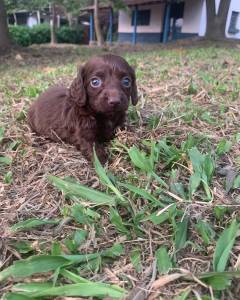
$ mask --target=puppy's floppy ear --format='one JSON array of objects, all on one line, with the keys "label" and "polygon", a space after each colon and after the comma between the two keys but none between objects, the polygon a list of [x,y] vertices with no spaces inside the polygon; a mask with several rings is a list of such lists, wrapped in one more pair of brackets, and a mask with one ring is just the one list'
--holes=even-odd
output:
[{"label": "puppy's floppy ear", "polygon": [[69,91],[69,96],[70,100],[74,102],[76,105],[80,106],[84,106],[86,103],[86,97],[87,99],[86,91],[84,85],[83,74],[84,76],[84,66],[80,66],[78,70],[78,72],[77,76],[73,81],[70,86]]},{"label": "puppy's floppy ear", "polygon": [[138,100],[138,95],[136,82],[136,78],[135,71],[133,67],[131,67],[132,71],[131,73],[132,77],[131,95],[131,100],[133,105],[135,106],[137,104]]}]

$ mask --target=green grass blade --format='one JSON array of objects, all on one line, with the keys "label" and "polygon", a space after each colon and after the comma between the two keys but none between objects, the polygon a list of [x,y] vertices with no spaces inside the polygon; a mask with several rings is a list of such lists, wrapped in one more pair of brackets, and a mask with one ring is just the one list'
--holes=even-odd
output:
[{"label": "green grass blade", "polygon": [[113,287],[112,286],[108,284],[98,283],[79,283],[75,284],[70,284],[57,287],[53,287],[45,290],[41,290],[37,292],[31,293],[31,297],[39,297],[60,296],[70,296],[91,297],[101,297],[122,298],[125,294],[125,290],[119,288]]},{"label": "green grass blade", "polygon": [[2,299],[3,300],[30,300],[34,299],[33,297],[29,297],[25,295],[23,295],[19,293],[8,293],[4,295]]},{"label": "green grass blade", "polygon": [[122,194],[120,192],[114,185],[107,175],[98,158],[96,154],[95,149],[94,150],[94,166],[97,173],[99,177],[101,182],[112,190],[116,195],[122,202],[127,202],[124,198]]},{"label": "green grass blade", "polygon": [[115,205],[116,202],[114,197],[111,196],[107,194],[82,185],[77,183],[73,183],[59,178],[54,176],[48,176],[48,180],[56,187],[63,192],[66,196],[71,197],[87,199],[87,200],[96,205]]},{"label": "green grass blade", "polygon": [[1,163],[7,165],[11,165],[12,161],[12,158],[7,156],[0,156],[0,165]]},{"label": "green grass blade", "polygon": [[31,218],[33,219],[24,220],[26,221],[21,221],[15,224],[10,228],[12,230],[10,231],[16,232],[22,230],[30,229],[31,228],[40,226],[48,224],[54,224],[54,225],[59,223],[59,220],[49,220],[39,219]]},{"label": "green grass blade", "polygon": [[168,253],[166,247],[163,246],[158,249],[157,250],[155,254],[157,261],[157,267],[159,274],[165,274],[169,272],[169,271],[172,267],[172,263],[171,258],[170,258]]},{"label": "green grass blade", "polygon": [[149,173],[147,172],[152,172],[153,170],[149,159],[147,158],[145,153],[139,150],[136,146],[132,146],[128,151],[129,156],[132,162],[135,166],[143,171]]},{"label": "green grass blade", "polygon": [[130,259],[133,266],[137,272],[137,273],[141,273],[142,271],[141,257],[141,253],[139,248],[136,248],[132,250],[130,254]]},{"label": "green grass blade", "polygon": [[61,256],[52,256],[42,255],[38,256],[32,256],[24,260],[15,261],[13,265],[0,272],[0,282],[10,277],[16,278],[21,277],[25,277],[30,276],[36,273],[48,272],[49,271],[55,270],[60,267],[65,266],[70,264],[70,260]]},{"label": "green grass blade", "polygon": [[32,256],[26,259],[15,261],[13,265],[0,272],[0,282],[10,277],[16,278],[21,277],[27,277],[37,273],[43,273],[51,271],[55,271],[56,269],[61,267],[80,263],[87,262],[101,255],[98,253],[92,253],[94,254],[78,255],[60,255],[56,256],[50,255],[46,255]]},{"label": "green grass blade", "polygon": [[62,269],[60,272],[61,275],[65,278],[73,282],[74,283],[89,283],[90,281],[76,274],[65,269]]},{"label": "green grass blade", "polygon": [[174,233],[175,239],[175,249],[178,250],[185,247],[187,239],[187,235],[188,225],[189,218],[185,216],[183,220],[180,222],[176,222],[175,235]]},{"label": "green grass blade", "polygon": [[163,204],[156,198],[148,192],[145,190],[130,184],[120,183],[119,184],[119,185],[124,187],[134,193],[152,202],[152,204],[156,204],[160,207],[165,207],[165,205]]},{"label": "green grass blade", "polygon": [[216,246],[213,257],[213,267],[214,271],[216,271],[221,272],[225,270],[230,254],[230,252],[235,242],[235,241],[239,227],[239,225],[235,219],[234,219],[229,227],[224,230],[221,234],[216,244]]}]

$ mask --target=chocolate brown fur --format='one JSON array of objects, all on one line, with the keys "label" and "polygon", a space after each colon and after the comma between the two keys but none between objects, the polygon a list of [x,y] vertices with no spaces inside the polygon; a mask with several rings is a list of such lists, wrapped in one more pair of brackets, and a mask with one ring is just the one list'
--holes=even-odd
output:
[{"label": "chocolate brown fur", "polygon": [[[134,106],[138,100],[135,74],[133,70],[124,59],[118,56],[108,54],[90,59],[87,63],[79,68],[78,74],[69,88],[57,86],[50,88],[42,94],[39,97],[31,106],[28,113],[28,121],[33,131],[52,140],[57,141],[61,140],[74,145],[83,153],[87,159],[92,160],[94,143],[98,157],[104,163],[107,158],[103,143],[113,139],[116,128],[123,125],[130,98]],[[122,80],[127,77],[131,83],[129,87],[125,87]],[[91,85],[96,84],[96,77],[99,84],[99,78],[102,84],[98,87]]]}]

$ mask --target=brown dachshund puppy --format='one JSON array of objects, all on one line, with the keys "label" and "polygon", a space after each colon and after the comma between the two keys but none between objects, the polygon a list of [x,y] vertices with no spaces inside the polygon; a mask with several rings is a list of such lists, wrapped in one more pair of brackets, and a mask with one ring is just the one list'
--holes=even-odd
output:
[{"label": "brown dachshund puppy", "polygon": [[101,162],[105,162],[107,158],[103,143],[113,139],[116,128],[123,125],[130,98],[133,105],[136,105],[138,100],[135,72],[123,58],[115,55],[108,54],[90,59],[85,65],[81,66],[76,77],[69,88],[57,86],[50,88],[42,94],[39,97],[32,105],[28,113],[28,121],[33,131],[50,139],[56,141],[61,140],[76,146],[87,159],[91,160],[93,153],[93,146],[95,145],[96,152]]}]

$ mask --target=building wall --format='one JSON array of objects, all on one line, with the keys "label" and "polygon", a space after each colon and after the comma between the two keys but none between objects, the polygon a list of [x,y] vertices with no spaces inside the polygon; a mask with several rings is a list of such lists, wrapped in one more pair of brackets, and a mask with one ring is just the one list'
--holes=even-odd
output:
[{"label": "building wall", "polygon": [[[225,32],[227,37],[232,38],[239,38],[240,40],[240,0],[231,0],[231,3],[229,9],[226,25],[226,29]],[[228,31],[229,26],[232,14],[232,10],[233,11],[239,12],[239,14],[236,27],[237,28],[239,29],[239,32],[235,34],[229,34]],[[204,0],[203,10],[202,11],[200,23],[199,34],[200,36],[204,36],[206,31],[206,4]],[[218,10],[220,0],[215,0],[216,2],[216,10]]]},{"label": "building wall", "polygon": [[[206,0],[185,0],[184,14],[183,18],[183,22],[181,30],[177,34],[177,38],[186,38],[197,35],[204,36],[206,31]],[[137,42],[147,42],[154,43],[162,41],[162,29],[164,16],[165,4],[156,4],[158,5],[139,6],[139,10],[144,9],[151,9],[150,26],[137,26]],[[240,39],[240,0],[231,0],[229,11],[226,24],[226,36],[230,38],[238,38]],[[131,8],[128,12],[124,11],[119,12],[118,26],[119,40],[121,42],[131,42],[132,40],[133,26],[131,26]],[[232,11],[239,12],[236,28],[239,29],[239,32],[234,34],[228,33],[229,26],[231,19]],[[220,0],[216,0],[216,12],[219,7]]]},{"label": "building wall", "polygon": [[[164,13],[164,9],[165,5],[163,4],[157,4],[159,5],[155,5],[147,6],[149,5],[139,6],[138,8],[139,10],[144,9],[142,10],[149,9],[151,10],[150,21],[150,25],[146,26],[137,26],[137,32],[140,33],[160,33],[162,30],[163,19]],[[131,26],[131,22],[132,10],[129,9],[129,11],[124,11],[120,10],[119,12],[118,25],[118,32],[121,33],[132,33],[133,31],[133,26]]]},{"label": "building wall", "polygon": [[198,34],[200,27],[200,23],[201,19],[204,0],[185,0],[184,13],[182,31],[182,33],[193,33]]}]

